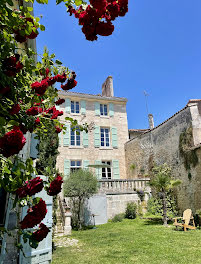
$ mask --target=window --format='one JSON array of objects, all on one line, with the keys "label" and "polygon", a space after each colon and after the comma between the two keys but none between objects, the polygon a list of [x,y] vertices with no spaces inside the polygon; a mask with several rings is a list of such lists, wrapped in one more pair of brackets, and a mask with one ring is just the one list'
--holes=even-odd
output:
[{"label": "window", "polygon": [[102,128],[100,129],[101,135],[101,146],[104,147],[108,147],[110,146],[110,142],[109,133],[110,132],[109,128]]},{"label": "window", "polygon": [[108,108],[106,104],[100,104],[100,115],[105,116],[109,115],[108,114]]},{"label": "window", "polygon": [[102,179],[111,179],[112,171],[111,173],[111,162],[109,161],[102,161],[103,164],[106,164],[110,166],[110,167],[102,168]]},{"label": "window", "polygon": [[80,106],[79,102],[75,101],[71,101],[71,113],[80,113]]},{"label": "window", "polygon": [[70,167],[70,171],[73,172],[81,168],[81,160],[71,160]]},{"label": "window", "polygon": [[70,145],[73,146],[80,146],[81,144],[80,132],[80,128],[77,126],[75,127],[71,127],[71,132]]}]

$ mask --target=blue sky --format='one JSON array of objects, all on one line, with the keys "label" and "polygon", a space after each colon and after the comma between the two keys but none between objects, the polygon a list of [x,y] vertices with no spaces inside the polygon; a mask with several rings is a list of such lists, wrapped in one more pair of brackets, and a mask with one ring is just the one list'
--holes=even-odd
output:
[{"label": "blue sky", "polygon": [[115,96],[124,97],[128,98],[127,110],[128,114],[128,124],[129,128],[148,128],[147,113],[145,103],[144,90],[149,94],[148,99],[148,104],[149,110],[154,116],[155,125],[159,124],[185,106],[189,99],[201,98],[201,0],[168,0],[164,1],[156,0],[129,0],[129,11],[126,16],[117,18],[115,22],[115,30],[112,36],[106,37],[99,37],[98,41],[91,42],[86,40],[76,18],[69,16],[63,4],[56,6],[55,0],[49,0],[50,4],[46,5],[35,4],[35,16],[44,15],[41,21],[46,27],[46,31],[40,33],[37,39],[37,48],[39,53],[42,53],[43,48],[46,44],[51,53],[56,53],[56,57],[61,60],[64,64],[77,73],[78,87],[72,91],[96,94],[101,93],[101,86],[107,76],[112,75],[114,82],[114,90]]}]

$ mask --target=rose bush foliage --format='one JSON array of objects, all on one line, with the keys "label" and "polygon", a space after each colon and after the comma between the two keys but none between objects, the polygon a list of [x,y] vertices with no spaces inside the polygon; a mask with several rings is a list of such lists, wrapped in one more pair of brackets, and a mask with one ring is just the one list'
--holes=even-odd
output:
[{"label": "rose bush foliage", "polygon": [[[59,116],[64,115],[62,111],[57,110],[56,106],[62,104],[65,100],[58,97],[58,90],[55,86],[66,91],[74,88],[77,84],[75,72],[71,71],[55,58],[55,54],[49,54],[47,48],[44,49],[44,54],[40,56],[40,60],[36,62],[37,53],[29,47],[29,41],[34,39],[46,28],[39,23],[40,19],[32,15],[32,7],[20,6],[19,10],[14,9],[12,0],[0,0],[0,43],[1,47],[0,52],[0,187],[10,194],[10,198],[14,198],[13,208],[18,207],[28,206],[27,215],[21,220],[18,213],[18,221],[19,225],[16,228],[18,235],[22,235],[24,242],[29,242],[30,246],[36,248],[39,242],[45,238],[50,230],[42,222],[47,212],[45,201],[40,198],[34,198],[33,195],[37,194],[44,188],[50,196],[56,195],[60,192],[63,181],[62,176],[58,174],[54,175],[48,175],[48,180],[44,181],[39,177],[33,178],[32,174],[37,173],[34,168],[32,159],[22,160],[18,154],[23,148],[26,142],[27,132],[30,133],[34,132],[38,137],[41,135],[48,135],[49,128],[54,126],[57,134],[61,132],[65,127],[58,119]],[[116,1],[108,0],[91,0],[87,2],[80,0],[56,0],[57,4],[64,2],[70,15],[74,15],[78,19],[87,40],[97,40],[97,35],[106,36],[111,35],[114,29],[112,22],[119,16],[124,16],[128,9],[128,0],[120,0]],[[70,118],[66,118],[73,126],[77,126],[77,121]],[[35,0],[41,4],[47,4],[49,0]],[[0,236],[7,232],[6,228],[1,230]],[[34,0],[25,0],[25,2],[34,2]],[[16,245],[22,250],[22,244]]]}]

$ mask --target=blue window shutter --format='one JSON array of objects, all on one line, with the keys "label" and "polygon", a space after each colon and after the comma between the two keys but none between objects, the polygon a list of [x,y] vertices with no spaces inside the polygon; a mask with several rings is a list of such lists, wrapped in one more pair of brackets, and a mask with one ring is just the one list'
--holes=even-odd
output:
[{"label": "blue window shutter", "polygon": [[59,146],[61,146],[61,131],[58,135],[59,142]]},{"label": "blue window shutter", "polygon": [[[102,177],[102,169],[100,168],[96,168],[96,175],[97,179],[101,179]],[[102,163],[100,160],[96,160],[95,163],[95,165],[98,165]]]},{"label": "blue window shutter", "polygon": [[100,103],[96,102],[95,103],[95,115],[99,116],[100,114]]},{"label": "blue window shutter", "polygon": [[71,100],[68,98],[66,98],[65,101],[65,111],[66,113],[70,113],[71,111]]},{"label": "blue window shutter", "polygon": [[30,153],[30,157],[34,159],[36,159],[38,156],[38,149],[36,148],[39,142],[39,140],[35,138],[37,135],[33,133],[32,135],[31,133],[31,140]]},{"label": "blue window shutter", "polygon": [[66,127],[65,134],[63,134],[63,146],[69,146],[70,144],[70,124],[66,124],[65,127]]},{"label": "blue window shutter", "polygon": [[80,105],[81,103],[81,114],[85,115],[86,113],[86,101],[82,100],[81,99]]},{"label": "blue window shutter", "polygon": [[84,147],[88,147],[89,143],[89,139],[88,141],[89,136],[87,132],[85,131],[83,131],[83,145]]},{"label": "blue window shutter", "polygon": [[118,143],[117,128],[116,127],[112,127],[112,147],[114,148],[118,148]]},{"label": "blue window shutter", "polygon": [[69,176],[70,172],[70,160],[65,159],[64,162],[64,179],[65,179]]},{"label": "blue window shutter", "polygon": [[117,160],[113,160],[113,179],[120,179],[119,166],[119,161]]},{"label": "blue window shutter", "polygon": [[99,126],[95,126],[94,133],[94,146],[96,147],[100,147],[100,127]]},{"label": "blue window shutter", "polygon": [[111,117],[114,116],[114,105],[115,104],[111,103],[109,105],[109,114]]},{"label": "blue window shutter", "polygon": [[87,169],[88,171],[89,167],[88,169],[89,161],[88,160],[84,160],[83,163],[83,169]]}]

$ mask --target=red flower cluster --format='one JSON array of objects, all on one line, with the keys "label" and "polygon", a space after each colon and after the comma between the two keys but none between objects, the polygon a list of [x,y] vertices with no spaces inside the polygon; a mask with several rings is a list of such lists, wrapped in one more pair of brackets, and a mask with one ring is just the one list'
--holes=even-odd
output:
[{"label": "red flower cluster", "polygon": [[57,134],[58,134],[63,130],[58,126],[56,126],[55,129]]},{"label": "red flower cluster", "polygon": [[16,193],[20,199],[21,198],[26,197],[27,195],[31,196],[39,192],[43,189],[43,180],[39,177],[37,177],[33,179],[25,182],[25,183],[26,184],[21,187],[17,189]]},{"label": "red flower cluster", "polygon": [[35,90],[36,93],[40,95],[44,95],[45,92],[48,86],[49,86],[48,79],[44,79],[40,82],[35,82],[31,84],[31,88]]},{"label": "red flower cluster", "polygon": [[69,78],[66,84],[62,85],[61,86],[62,89],[65,90],[69,90],[73,88],[77,85],[77,81],[75,80],[76,76],[75,72],[72,72],[71,77],[72,78]]},{"label": "red flower cluster", "polygon": [[85,10],[81,7],[77,10],[75,10],[71,5],[68,10],[71,16],[73,13],[77,19],[78,17],[79,21],[79,24],[83,26],[82,31],[85,35],[86,39],[92,41],[97,40],[97,35],[106,36],[107,36],[111,35],[114,30],[114,26],[111,21],[115,20],[116,17],[120,16],[124,16],[128,11],[128,0],[90,0],[90,5],[87,6],[86,10]]},{"label": "red flower cluster", "polygon": [[46,91],[47,87],[52,85],[56,83],[56,82],[60,82],[62,83],[66,81],[67,77],[65,73],[61,74],[63,75],[58,74],[52,77],[48,77],[47,75],[49,74],[49,69],[47,68],[45,72],[45,77],[47,77],[40,82],[35,82],[31,84],[31,88],[39,95],[44,95],[44,94]]},{"label": "red flower cluster", "polygon": [[39,242],[41,241],[47,236],[48,232],[50,232],[49,228],[44,224],[42,222],[39,226],[40,229],[36,230],[38,231],[33,232],[33,236],[32,234],[33,239]]},{"label": "red flower cluster", "polygon": [[31,228],[38,224],[44,219],[47,212],[47,210],[45,202],[41,198],[39,202],[39,203],[35,205],[27,210],[27,214],[24,218],[20,223],[21,227],[21,229]]},{"label": "red flower cluster", "polygon": [[60,105],[64,103],[65,101],[65,99],[63,99],[59,98],[55,103],[56,105]]},{"label": "red flower cluster", "polygon": [[63,182],[63,178],[58,174],[56,178],[50,183],[50,186],[47,190],[48,195],[53,196],[58,194],[61,190],[61,186]]},{"label": "red flower cluster", "polygon": [[21,109],[19,104],[14,104],[16,105],[13,105],[9,112],[11,115],[18,114],[18,113],[20,110]]},{"label": "red flower cluster", "polygon": [[27,115],[32,115],[33,116],[37,115],[42,112],[42,108],[34,106],[26,110]]},{"label": "red flower cluster", "polygon": [[23,68],[23,64],[19,61],[20,56],[18,55],[20,54],[16,54],[10,57],[5,59],[2,64],[3,64],[4,73],[8,76],[11,77],[11,76],[15,76],[17,74],[15,73],[21,72],[19,71]]},{"label": "red flower cluster", "polygon": [[[33,19],[32,18],[28,18],[27,16],[27,18],[20,16],[20,17],[24,22],[25,23],[21,26],[22,27],[16,30],[15,29],[13,30],[15,34],[15,40],[18,42],[22,43],[26,41],[28,39],[35,39],[37,37],[38,33],[36,26],[34,26],[34,23]],[[28,22],[31,23],[32,23],[32,25],[35,29],[36,30],[32,30],[32,31],[28,36],[25,32],[26,27],[28,26]]]},{"label": "red flower cluster", "polygon": [[7,132],[4,136],[0,138],[0,153],[4,155],[5,157],[9,157],[15,154],[18,154],[21,149],[22,151],[22,149],[26,142],[26,138],[24,137],[22,132],[19,127],[15,126],[11,131]]}]

